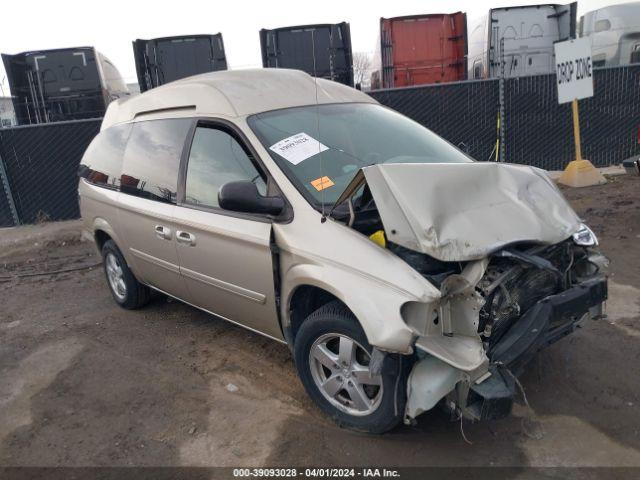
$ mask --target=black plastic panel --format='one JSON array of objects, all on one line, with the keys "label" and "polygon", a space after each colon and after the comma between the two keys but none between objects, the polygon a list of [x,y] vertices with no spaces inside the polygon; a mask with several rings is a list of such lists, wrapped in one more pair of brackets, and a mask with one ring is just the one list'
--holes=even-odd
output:
[{"label": "black plastic panel", "polygon": [[96,51],[91,47],[26,52],[14,55],[2,55],[3,60],[13,99],[15,113],[19,125],[25,125],[101,117],[105,113],[107,102],[97,64]]},{"label": "black plastic panel", "polygon": [[227,70],[227,65],[222,34],[218,33],[214,35],[200,35],[160,38],[148,40],[137,40],[133,42],[134,54],[139,85],[141,92],[183,78],[203,73],[223,70]]},{"label": "black plastic panel", "polygon": [[260,33],[263,67],[268,68],[285,68],[302,70],[311,75],[336,81],[350,86],[354,85],[352,59],[352,53],[349,23],[343,22],[338,24],[311,25],[280,28],[271,30],[263,29]]}]

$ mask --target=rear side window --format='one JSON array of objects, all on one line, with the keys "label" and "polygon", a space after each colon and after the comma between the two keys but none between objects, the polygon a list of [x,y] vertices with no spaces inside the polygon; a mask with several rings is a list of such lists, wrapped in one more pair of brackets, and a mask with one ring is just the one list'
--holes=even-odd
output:
[{"label": "rear side window", "polygon": [[90,144],[82,160],[79,172],[80,176],[84,178],[91,183],[102,186],[118,190],[120,186],[120,177],[122,172],[123,156],[127,140],[131,131],[131,124],[112,126],[111,127],[99,133]]},{"label": "rear side window", "polygon": [[203,127],[197,127],[189,155],[187,170],[185,196],[186,203],[216,208],[218,207],[218,194],[220,187],[229,182],[234,181],[246,180],[254,182],[262,195],[266,195],[266,185],[260,173],[256,168],[247,152],[233,136],[225,130]]},{"label": "rear side window", "polygon": [[123,170],[121,178],[121,188],[122,192],[158,201],[175,203],[176,197],[180,159],[188,131],[191,123],[190,119],[169,119],[139,122],[134,124],[125,152]]}]

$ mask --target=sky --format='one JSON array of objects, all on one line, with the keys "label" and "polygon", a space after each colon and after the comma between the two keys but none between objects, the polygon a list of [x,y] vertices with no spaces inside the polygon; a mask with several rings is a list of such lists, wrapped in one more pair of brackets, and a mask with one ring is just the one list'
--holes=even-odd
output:
[{"label": "sky", "polygon": [[[467,19],[472,20],[486,14],[491,7],[537,4],[543,1],[513,0],[509,1],[491,0],[319,0],[315,2],[300,0],[245,1],[241,0],[176,0],[137,1],[109,0],[105,2],[69,0],[32,0],[19,2],[1,2],[0,7],[0,53],[13,53],[32,50],[84,46],[94,46],[116,65],[127,83],[137,82],[131,41],[137,38],[144,39],[180,35],[222,33],[229,67],[236,69],[240,68],[261,67],[260,43],[258,33],[259,29],[308,24],[350,22],[353,52],[373,52],[377,40],[380,17],[391,17],[414,14],[467,12]],[[578,15],[607,5],[627,2],[604,0],[579,0]],[[9,95],[4,69],[0,64],[0,95]]]}]

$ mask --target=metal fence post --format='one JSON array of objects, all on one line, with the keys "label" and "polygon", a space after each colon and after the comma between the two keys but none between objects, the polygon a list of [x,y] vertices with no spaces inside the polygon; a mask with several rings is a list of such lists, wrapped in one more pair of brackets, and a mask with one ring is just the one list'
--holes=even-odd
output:
[{"label": "metal fence post", "polygon": [[0,155],[0,180],[2,183],[7,200],[15,226],[20,225],[20,220],[17,211],[12,193],[10,187],[9,183],[8,178],[2,157]]},{"label": "metal fence post", "polygon": [[500,38],[500,67],[499,90],[499,113],[500,117],[499,126],[499,135],[500,139],[499,148],[499,162],[505,162],[505,84],[505,72],[504,49],[504,38]]}]

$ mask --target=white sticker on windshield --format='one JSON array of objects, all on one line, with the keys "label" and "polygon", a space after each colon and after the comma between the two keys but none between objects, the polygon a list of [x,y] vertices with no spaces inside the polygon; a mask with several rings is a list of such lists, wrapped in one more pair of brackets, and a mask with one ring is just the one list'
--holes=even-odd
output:
[{"label": "white sticker on windshield", "polygon": [[317,140],[304,133],[299,133],[284,139],[269,147],[273,151],[294,165],[296,165],[305,160],[315,155],[329,149]]}]

